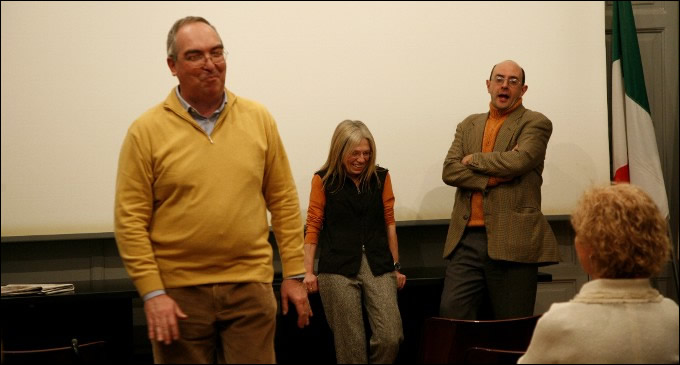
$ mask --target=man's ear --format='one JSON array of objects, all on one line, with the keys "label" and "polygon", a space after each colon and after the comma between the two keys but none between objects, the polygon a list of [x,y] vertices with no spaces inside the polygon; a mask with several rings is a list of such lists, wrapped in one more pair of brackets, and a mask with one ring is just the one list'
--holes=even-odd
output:
[{"label": "man's ear", "polygon": [[527,86],[526,84],[522,86],[522,91],[520,96],[523,96],[526,92],[528,89],[528,84]]},{"label": "man's ear", "polygon": [[169,68],[173,76],[177,76],[176,68],[176,64],[175,60],[171,57],[168,57],[166,60]]}]

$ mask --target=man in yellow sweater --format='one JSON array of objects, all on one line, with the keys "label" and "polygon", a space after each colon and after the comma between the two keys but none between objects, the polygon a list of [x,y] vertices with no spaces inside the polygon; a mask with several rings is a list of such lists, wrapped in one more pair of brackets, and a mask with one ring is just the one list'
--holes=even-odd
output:
[{"label": "man in yellow sweater", "polygon": [[[504,61],[494,66],[486,86],[491,98],[489,112],[470,115],[457,126],[455,137],[444,163],[442,179],[446,184],[457,187],[455,201],[443,255],[448,261],[440,308],[440,316],[461,319],[504,319],[533,315],[537,286],[537,266],[558,262],[559,258],[556,239],[546,219],[541,212],[541,194],[542,174],[547,145],[552,132],[552,123],[543,114],[527,109],[522,105],[522,97],[527,90],[524,70],[514,61]],[[480,308],[489,308],[492,313],[483,313]]]},{"label": "man in yellow sweater", "polygon": [[262,105],[235,95],[225,88],[226,63],[224,47],[216,29],[202,17],[187,17],[177,21],[169,31],[167,43],[167,65],[180,82],[162,103],[152,108],[135,121],[129,129],[120,153],[115,200],[115,234],[120,253],[127,270],[144,301],[149,336],[152,341],[155,361],[161,363],[210,363],[218,360],[233,363],[275,362],[274,345],[277,305],[273,288],[273,251],[268,241],[269,229],[266,213],[269,209],[282,263],[284,280],[281,286],[282,312],[287,313],[289,300],[296,306],[299,328],[308,325],[311,312],[306,291],[301,282],[304,275],[303,231],[297,194],[286,154],[273,119]]}]

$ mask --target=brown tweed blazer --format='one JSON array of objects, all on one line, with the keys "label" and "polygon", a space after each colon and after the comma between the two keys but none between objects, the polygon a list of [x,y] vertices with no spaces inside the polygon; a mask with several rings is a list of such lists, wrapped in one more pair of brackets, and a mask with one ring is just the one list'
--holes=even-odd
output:
[{"label": "brown tweed blazer", "polygon": [[[442,178],[445,183],[457,188],[451,219],[443,254],[445,258],[451,254],[460,240],[470,216],[472,191],[483,191],[484,217],[488,240],[488,254],[492,259],[516,262],[549,264],[559,262],[559,254],[555,237],[541,210],[541,196],[542,174],[547,145],[552,132],[552,123],[546,116],[520,106],[506,118],[498,133],[493,152],[481,153],[482,140],[488,113],[472,114],[457,126],[455,137],[444,163]],[[512,178],[511,181],[492,187],[486,187],[490,176]],[[467,167],[460,162],[468,154],[474,155]],[[517,151],[513,151],[514,146],[519,146]]]}]

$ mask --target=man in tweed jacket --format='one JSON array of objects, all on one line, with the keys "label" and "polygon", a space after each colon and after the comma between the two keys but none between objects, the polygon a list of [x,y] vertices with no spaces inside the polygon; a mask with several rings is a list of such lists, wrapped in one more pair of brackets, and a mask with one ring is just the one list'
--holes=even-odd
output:
[{"label": "man in tweed jacket", "polygon": [[547,144],[552,132],[552,123],[543,114],[526,109],[522,104],[522,97],[527,90],[524,70],[514,61],[504,61],[494,66],[486,85],[491,98],[489,113],[472,114],[457,126],[455,137],[444,163],[442,178],[445,183],[457,188],[453,210],[443,255],[448,260],[445,282],[440,305],[440,316],[461,319],[506,319],[533,315],[537,286],[537,266],[558,262],[559,258],[556,239],[541,210],[541,183]]}]

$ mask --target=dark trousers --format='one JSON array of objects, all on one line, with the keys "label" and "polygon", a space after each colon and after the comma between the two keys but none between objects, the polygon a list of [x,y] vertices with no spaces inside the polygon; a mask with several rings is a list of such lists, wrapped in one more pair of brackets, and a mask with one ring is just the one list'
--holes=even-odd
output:
[{"label": "dark trousers", "polygon": [[440,316],[449,318],[474,320],[503,319],[533,316],[537,287],[537,280],[538,268],[536,264],[528,264],[494,260],[488,256],[487,246],[488,242],[485,227],[467,227],[459,243],[448,259],[444,287],[442,294],[440,306]]}]

